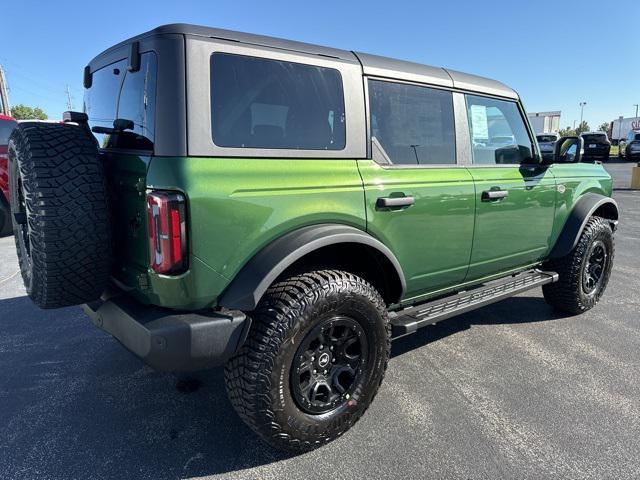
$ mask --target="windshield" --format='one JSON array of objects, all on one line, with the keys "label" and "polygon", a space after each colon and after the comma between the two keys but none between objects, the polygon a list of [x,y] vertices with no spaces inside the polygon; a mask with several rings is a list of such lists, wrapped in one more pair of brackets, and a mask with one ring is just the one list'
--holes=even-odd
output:
[{"label": "windshield", "polygon": [[558,138],[552,135],[539,135],[538,134],[537,139],[539,143],[544,143],[555,142],[557,139]]},{"label": "windshield", "polygon": [[608,139],[607,139],[606,135],[591,134],[589,135],[583,135],[583,139],[585,143],[597,143],[604,144],[608,143]]},{"label": "windshield", "polygon": [[0,145],[4,145],[8,144],[8,140],[11,133],[17,124],[17,122],[10,120],[0,120]]}]

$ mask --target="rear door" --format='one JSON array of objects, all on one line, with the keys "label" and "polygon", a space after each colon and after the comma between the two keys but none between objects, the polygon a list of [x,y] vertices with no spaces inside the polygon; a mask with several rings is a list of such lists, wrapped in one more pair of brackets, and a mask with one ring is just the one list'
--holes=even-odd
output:
[{"label": "rear door", "polygon": [[476,221],[468,280],[472,280],[534,263],[543,258],[549,250],[555,211],[556,183],[552,170],[534,161],[534,144],[517,102],[466,94],[467,113],[471,142],[471,164],[469,169],[476,185]]},{"label": "rear door", "polygon": [[460,283],[466,276],[471,250],[474,222],[474,184],[469,171],[457,163],[453,95],[451,91],[418,85],[375,79],[367,79],[372,159],[357,161],[366,193],[367,229],[392,250],[402,265],[407,283],[406,300]]}]

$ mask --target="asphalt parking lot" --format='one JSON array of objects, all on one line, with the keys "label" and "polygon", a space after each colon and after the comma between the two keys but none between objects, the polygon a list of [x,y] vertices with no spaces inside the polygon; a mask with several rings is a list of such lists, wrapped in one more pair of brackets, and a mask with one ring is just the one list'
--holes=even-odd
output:
[{"label": "asphalt parking lot", "polygon": [[225,396],[221,372],[217,370],[202,376],[202,387],[188,394],[176,388],[176,377],[146,368],[109,336],[94,328],[78,307],[52,311],[39,311],[26,297],[19,277],[12,238],[0,238],[0,477],[4,479],[73,478],[161,479],[166,478],[387,478],[640,478],[640,192],[626,190],[631,164],[613,162],[607,166],[617,180],[615,196],[624,214],[616,238],[617,251],[612,279],[603,300],[595,309],[581,316],[561,316],[546,305],[539,289],[428,328],[396,342],[384,385],[365,417],[343,438],[317,451],[292,457],[265,447],[235,415]]}]

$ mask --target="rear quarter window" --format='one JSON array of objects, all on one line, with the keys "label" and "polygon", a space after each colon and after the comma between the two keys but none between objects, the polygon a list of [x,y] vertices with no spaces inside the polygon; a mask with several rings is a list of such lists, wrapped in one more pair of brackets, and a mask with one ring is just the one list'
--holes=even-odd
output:
[{"label": "rear quarter window", "polygon": [[139,150],[152,150],[155,137],[155,117],[157,60],[154,51],[141,54],[140,69],[134,72],[127,71],[127,60],[122,60],[97,70],[93,74],[92,86],[85,91],[84,110],[89,118],[89,123],[92,128],[96,126],[111,128],[115,119],[129,120],[132,127],[124,131],[111,134],[94,133],[101,147],[105,149],[109,148]]},{"label": "rear quarter window", "polygon": [[223,147],[312,150],[344,150],[346,141],[344,96],[341,74],[335,69],[298,63],[225,53],[214,53],[210,59],[211,79],[212,138],[215,145]]}]

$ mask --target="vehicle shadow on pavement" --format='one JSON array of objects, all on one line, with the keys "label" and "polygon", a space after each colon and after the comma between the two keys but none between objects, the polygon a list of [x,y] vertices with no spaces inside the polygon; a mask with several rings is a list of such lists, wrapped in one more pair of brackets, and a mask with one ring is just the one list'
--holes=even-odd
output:
[{"label": "vehicle shadow on pavement", "polygon": [[[43,311],[36,308],[27,297],[0,300],[0,431],[0,469],[3,479],[22,478],[89,478],[166,479],[197,477],[238,471],[283,460],[290,456],[264,445],[237,417],[226,397],[221,368],[197,374],[194,381],[180,382],[176,376],[153,371],[127,352],[111,337],[95,328],[79,308]],[[451,319],[394,342],[392,351],[395,356],[477,325],[486,324],[537,322],[561,318],[540,298],[516,297],[494,305]]]},{"label": "vehicle shadow on pavement", "polygon": [[176,388],[177,376],[153,371],[127,352],[112,338],[94,327],[79,308],[45,311],[37,309],[27,297],[0,300],[0,428],[0,469],[3,479],[22,478],[103,478],[152,479],[197,477],[241,470],[282,460],[288,456],[265,445],[237,417],[226,397],[221,368],[197,375],[200,387],[188,394]]},{"label": "vehicle shadow on pavement", "polygon": [[457,316],[423,328],[414,334],[399,339],[393,342],[391,354],[392,358],[468,329],[475,325],[517,324],[550,321],[568,317],[570,314],[559,312],[548,305],[542,297],[528,297],[516,296],[462,315]]}]

